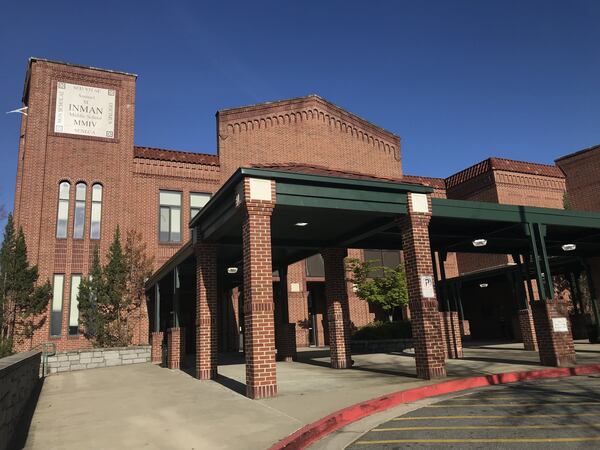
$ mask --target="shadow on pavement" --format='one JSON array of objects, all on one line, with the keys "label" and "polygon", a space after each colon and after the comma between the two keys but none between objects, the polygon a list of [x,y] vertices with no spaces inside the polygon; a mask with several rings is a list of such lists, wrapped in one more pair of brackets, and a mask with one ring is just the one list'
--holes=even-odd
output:
[{"label": "shadow on pavement", "polygon": [[20,449],[24,448],[37,404],[44,382],[45,378],[41,378],[33,390],[29,399],[26,404],[19,420],[16,426],[15,434],[13,436],[7,448],[10,449]]}]

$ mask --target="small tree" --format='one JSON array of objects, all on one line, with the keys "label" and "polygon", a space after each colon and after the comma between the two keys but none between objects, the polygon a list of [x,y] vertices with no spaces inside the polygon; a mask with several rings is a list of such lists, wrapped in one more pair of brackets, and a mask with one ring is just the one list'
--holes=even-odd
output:
[{"label": "small tree", "polygon": [[81,281],[77,300],[80,314],[80,320],[83,330],[85,336],[99,346],[104,346],[109,338],[104,334],[105,326],[105,312],[107,308],[106,282],[103,269],[100,262],[98,245],[93,248],[92,263],[89,278],[85,278]]},{"label": "small tree", "polygon": [[[152,269],[152,259],[147,257],[145,245],[139,232],[128,231],[124,250],[121,244],[120,231],[118,226],[108,253],[106,267],[101,265],[99,253],[97,247],[94,251],[90,278],[81,282],[78,299],[80,313],[85,335],[94,341],[94,345],[101,347],[122,346],[129,346],[133,337],[132,329],[129,319],[134,312],[141,309],[145,305],[144,298],[144,284]],[[142,321],[138,320],[138,327]]]},{"label": "small tree", "polygon": [[2,313],[0,317],[1,338],[4,343],[3,348],[12,348],[16,339],[21,338],[32,339],[34,331],[43,324],[44,318],[39,316],[46,310],[52,293],[52,288],[48,281],[39,287],[37,283],[39,276],[37,266],[29,266],[25,237],[21,227],[16,234],[12,215],[9,215],[5,229],[4,237],[0,254],[0,302]]},{"label": "small tree", "polygon": [[144,287],[147,279],[152,273],[153,263],[153,259],[147,255],[147,247],[142,237],[141,233],[135,230],[128,230],[126,237],[124,252],[127,272],[125,288],[125,296],[128,300],[126,317],[131,317],[134,312],[137,311],[137,317],[138,337],[142,334],[142,324],[141,315],[143,314],[145,305],[145,291]]},{"label": "small tree", "polygon": [[[408,293],[404,268],[402,264],[394,268],[374,265],[371,261],[362,262],[357,259],[347,259],[347,266],[353,275],[352,281],[355,287],[357,296],[365,301],[379,305],[383,310],[387,312],[391,322],[394,310],[399,307],[404,306],[408,304]],[[372,276],[375,271],[382,271],[383,276],[377,277]]]}]

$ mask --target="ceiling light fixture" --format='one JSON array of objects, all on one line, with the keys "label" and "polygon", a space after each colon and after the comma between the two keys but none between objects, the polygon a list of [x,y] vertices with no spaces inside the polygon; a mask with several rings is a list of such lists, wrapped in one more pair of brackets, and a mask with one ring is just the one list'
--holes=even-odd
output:
[{"label": "ceiling light fixture", "polygon": [[569,244],[565,244],[561,246],[562,250],[565,251],[572,251],[576,249],[576,244],[570,243]]},{"label": "ceiling light fixture", "polygon": [[236,274],[238,272],[238,268],[236,267],[228,267],[227,269],[227,273],[230,274]]},{"label": "ceiling light fixture", "polygon": [[482,283],[478,285],[480,286],[478,287],[482,288],[486,288],[488,287],[488,283]]},{"label": "ceiling light fixture", "polygon": [[294,224],[296,225],[294,226],[303,227],[304,227],[308,225],[308,222],[298,222]]},{"label": "ceiling light fixture", "polygon": [[476,239],[472,241],[472,245],[475,247],[482,247],[487,245],[487,240],[485,239]]}]

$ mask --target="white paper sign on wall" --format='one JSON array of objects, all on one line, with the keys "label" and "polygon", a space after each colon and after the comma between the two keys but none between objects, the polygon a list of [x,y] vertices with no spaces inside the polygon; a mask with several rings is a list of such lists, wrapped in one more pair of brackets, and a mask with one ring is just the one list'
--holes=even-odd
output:
[{"label": "white paper sign on wall", "polygon": [[427,298],[435,298],[435,292],[433,278],[432,276],[424,275],[420,275],[420,283],[421,293],[422,297]]},{"label": "white paper sign on wall", "polygon": [[290,286],[290,291],[293,292],[300,292],[300,284],[298,283],[291,283]]},{"label": "white paper sign on wall", "polygon": [[57,87],[54,132],[114,139],[116,97],[116,90],[87,86],[77,85],[64,82],[58,82]]},{"label": "white paper sign on wall", "polygon": [[564,317],[560,317],[558,318],[554,318],[552,319],[553,331],[556,332],[568,332],[568,328],[567,319]]}]

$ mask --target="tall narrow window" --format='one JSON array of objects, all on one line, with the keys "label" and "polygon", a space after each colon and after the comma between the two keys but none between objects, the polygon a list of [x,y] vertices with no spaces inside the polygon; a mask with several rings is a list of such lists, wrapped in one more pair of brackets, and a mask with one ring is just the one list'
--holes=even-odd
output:
[{"label": "tall narrow window", "polygon": [[76,185],[75,200],[74,227],[73,232],[73,239],[82,239],[84,236],[85,212],[86,193],[87,187],[85,183],[79,183]]},{"label": "tall narrow window", "polygon": [[57,219],[56,238],[66,238],[67,236],[68,219],[69,211],[70,183],[64,181],[59,184],[59,195],[58,208]]},{"label": "tall narrow window", "polygon": [[102,204],[103,188],[101,184],[94,184],[92,187],[92,196],[91,213],[90,234],[90,238],[95,240],[100,239],[101,231],[101,222]]},{"label": "tall narrow window", "polygon": [[55,273],[53,281],[53,294],[51,306],[50,331],[50,336],[61,336],[62,318],[62,306],[63,302],[64,280],[64,275]]},{"label": "tall narrow window", "polygon": [[72,275],[71,278],[70,294],[69,329],[69,335],[74,336],[78,335],[79,329],[79,314],[78,301],[77,299],[79,291],[79,287],[82,279],[81,275]]},{"label": "tall narrow window", "polygon": [[206,193],[190,193],[190,220],[194,218],[197,213],[203,208],[210,199],[211,195]]},{"label": "tall narrow window", "polygon": [[159,238],[160,242],[181,242],[181,192],[165,191],[160,191],[160,213]]}]

